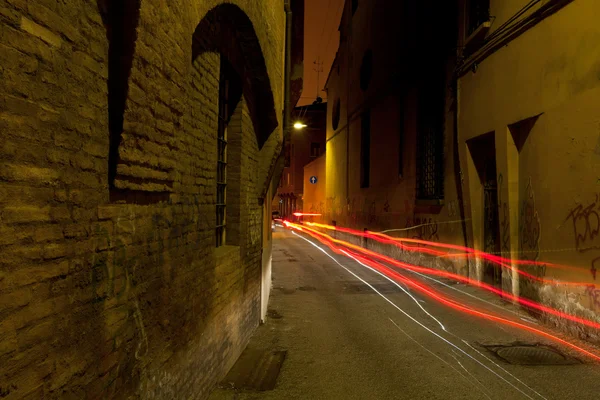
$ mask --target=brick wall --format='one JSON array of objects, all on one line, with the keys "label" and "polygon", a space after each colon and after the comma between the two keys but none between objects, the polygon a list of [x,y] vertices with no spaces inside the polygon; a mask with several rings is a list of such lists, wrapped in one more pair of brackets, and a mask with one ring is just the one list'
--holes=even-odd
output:
[{"label": "brick wall", "polygon": [[[0,377],[0,396],[8,398],[202,398],[235,361],[260,319],[261,211],[259,200],[281,138],[280,119],[281,114],[284,16],[281,2],[241,0],[222,8],[214,8],[220,1],[143,1],[131,26],[117,28],[118,21],[110,18],[116,3],[109,1],[0,0]],[[240,217],[239,236],[222,248],[214,249],[216,146],[219,52],[236,59],[239,74],[251,73],[261,79],[245,89],[240,108],[239,196],[235,199]],[[248,59],[244,50],[223,42],[192,56],[192,38],[197,27],[209,13],[233,20],[243,36],[257,41],[247,46],[261,48],[263,57]],[[134,32],[132,47],[114,48],[115,32]],[[252,105],[261,96],[271,96],[270,110]],[[130,57],[131,65],[110,63],[115,54]],[[109,84],[111,79],[126,83],[126,88]],[[109,164],[116,168],[113,182],[109,176]],[[275,123],[253,114],[275,116]]]}]

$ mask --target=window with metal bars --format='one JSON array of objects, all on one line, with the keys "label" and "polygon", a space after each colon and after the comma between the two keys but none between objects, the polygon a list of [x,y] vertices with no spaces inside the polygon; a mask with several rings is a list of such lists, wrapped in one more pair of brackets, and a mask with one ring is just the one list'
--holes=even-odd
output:
[{"label": "window with metal bars", "polygon": [[370,110],[366,110],[361,117],[361,162],[360,187],[365,188],[369,187],[370,183],[370,163],[371,125],[371,119]]},{"label": "window with metal bars", "polygon": [[443,165],[443,136],[441,126],[437,129],[431,126],[427,126],[420,130],[417,148],[418,149],[417,158],[417,198],[423,200],[440,200],[444,198],[444,190],[443,186],[444,182]]},{"label": "window with metal bars", "polygon": [[427,72],[426,77],[420,88],[418,110],[418,122],[417,155],[416,163],[417,171],[416,194],[419,200],[442,200],[444,196],[444,136],[443,132],[444,118],[444,111],[445,79],[443,67],[432,68]]},{"label": "window with metal bars", "polygon": [[225,244],[226,224],[227,179],[227,127],[229,119],[231,115],[229,108],[230,82],[230,69],[224,57],[221,56],[218,109],[219,109],[218,118],[217,151],[217,176],[216,183],[217,187],[216,210],[216,248]]}]

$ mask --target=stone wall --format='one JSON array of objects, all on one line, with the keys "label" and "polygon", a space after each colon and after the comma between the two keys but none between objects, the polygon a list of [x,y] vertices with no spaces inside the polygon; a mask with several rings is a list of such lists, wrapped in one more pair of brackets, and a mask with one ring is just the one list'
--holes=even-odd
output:
[{"label": "stone wall", "polygon": [[[0,395],[6,398],[202,398],[233,364],[260,319],[261,233],[261,197],[281,139],[282,74],[283,60],[284,16],[282,2],[242,0],[222,6],[217,0],[173,1],[144,0],[124,10],[114,1],[0,0],[0,256]],[[237,134],[239,163],[230,167],[242,174],[228,201],[239,211],[239,233],[220,248],[215,248],[216,147],[219,53],[229,58],[239,74],[256,77],[244,89],[238,108]],[[215,21],[232,21],[235,33],[249,42],[224,42],[197,33],[198,26],[214,27]],[[122,10],[128,18],[114,17]],[[204,39],[200,49],[192,44]]]}]

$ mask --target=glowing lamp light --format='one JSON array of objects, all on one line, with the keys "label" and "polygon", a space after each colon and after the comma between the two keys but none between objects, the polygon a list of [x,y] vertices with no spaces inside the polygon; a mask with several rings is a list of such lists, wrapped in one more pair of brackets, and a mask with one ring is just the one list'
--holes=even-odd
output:
[{"label": "glowing lamp light", "polygon": [[321,214],[311,213],[304,213],[296,212],[292,214],[297,217],[304,216],[321,216]]},{"label": "glowing lamp light", "polygon": [[300,122],[295,122],[293,126],[295,129],[299,130],[304,128],[308,126],[307,125]]}]

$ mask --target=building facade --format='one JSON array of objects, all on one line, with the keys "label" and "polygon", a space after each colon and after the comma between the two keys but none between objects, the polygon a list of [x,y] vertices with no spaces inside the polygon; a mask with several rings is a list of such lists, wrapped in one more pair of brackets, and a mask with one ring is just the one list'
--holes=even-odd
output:
[{"label": "building facade", "polygon": [[[233,364],[265,314],[270,280],[270,189],[274,165],[282,144],[286,15],[282,0],[224,2],[212,0],[120,2],[111,0],[87,1],[0,0],[0,125],[3,139],[0,154],[0,383],[3,398],[126,398],[163,399],[204,397]],[[303,16],[303,0],[293,1],[291,11]],[[301,47],[291,59],[301,60]]]},{"label": "building facade", "polygon": [[327,183],[326,168],[326,160],[327,154],[324,153],[312,161],[304,167],[303,198],[303,213],[312,214],[321,214],[304,220],[319,221],[325,212],[325,203],[326,195],[325,191]]},{"label": "building facade", "polygon": [[[596,283],[596,272],[600,264],[600,222],[597,183],[600,166],[597,106],[600,102],[600,57],[599,27],[593,16],[598,12],[598,3],[592,0],[571,1],[474,0],[461,2],[462,16],[459,25],[459,42],[462,58],[457,71],[459,104],[458,119],[460,165],[464,182],[465,213],[469,246],[515,259],[541,262],[536,267],[513,263],[512,269],[499,270],[482,262],[471,265],[472,274],[509,292],[543,302],[562,311],[590,318],[597,318],[594,312],[598,306],[598,290],[586,284]],[[518,275],[518,269],[535,276],[538,281]],[[554,268],[544,263],[563,264],[574,268]],[[565,287],[564,281],[581,283]],[[539,283],[540,278],[554,283]],[[565,321],[554,320],[561,326]]]},{"label": "building facade", "polygon": [[316,103],[295,108],[292,118],[292,124],[298,124],[291,132],[290,140],[285,149],[285,163],[273,205],[273,211],[278,210],[281,216],[289,218],[295,212],[303,210],[303,199],[304,181],[310,177],[304,177],[304,167],[325,152],[325,130],[327,103]]},{"label": "building facade", "polygon": [[452,34],[440,35],[440,32],[455,32],[456,21],[448,16],[457,16],[456,3],[442,2],[433,9],[419,1],[346,1],[341,21],[339,49],[326,84],[329,102],[327,122],[326,191],[324,220],[357,229],[388,230],[399,236],[464,244],[463,225],[459,210],[460,191],[457,184],[455,144],[454,94],[452,88],[453,70],[456,58],[456,45]]}]

